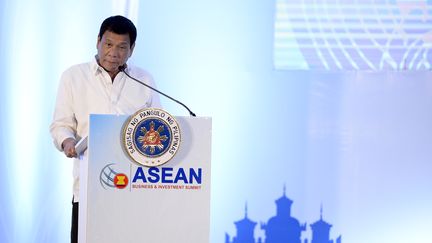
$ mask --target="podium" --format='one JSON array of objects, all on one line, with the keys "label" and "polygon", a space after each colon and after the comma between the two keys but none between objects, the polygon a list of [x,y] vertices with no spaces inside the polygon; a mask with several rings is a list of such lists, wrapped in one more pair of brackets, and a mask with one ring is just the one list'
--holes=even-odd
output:
[{"label": "podium", "polygon": [[181,140],[175,150],[175,155],[167,162],[158,166],[144,166],[131,158],[128,154],[128,141],[124,139],[126,131],[126,124],[131,117],[124,115],[90,115],[89,126],[88,148],[80,163],[80,197],[79,220],[79,243],[137,243],[141,242],[158,243],[202,243],[209,242],[210,218],[211,147],[211,118],[181,117],[174,117],[180,128]]}]

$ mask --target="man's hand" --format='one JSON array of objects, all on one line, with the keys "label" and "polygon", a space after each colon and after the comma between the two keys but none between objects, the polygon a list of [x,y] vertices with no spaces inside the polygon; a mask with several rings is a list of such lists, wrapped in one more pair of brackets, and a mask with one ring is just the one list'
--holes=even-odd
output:
[{"label": "man's hand", "polygon": [[77,154],[75,148],[76,143],[75,139],[71,138],[66,138],[62,143],[63,150],[65,155],[69,158],[77,157]]}]

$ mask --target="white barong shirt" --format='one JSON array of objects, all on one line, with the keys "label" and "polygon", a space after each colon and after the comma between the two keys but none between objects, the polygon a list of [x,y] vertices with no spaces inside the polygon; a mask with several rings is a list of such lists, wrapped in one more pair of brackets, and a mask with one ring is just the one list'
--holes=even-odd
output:
[{"label": "white barong shirt", "polygon": [[[103,68],[99,66],[95,59],[91,62],[75,65],[66,70],[61,77],[56,100],[55,109],[52,122],[50,126],[50,132],[54,143],[58,150],[63,151],[62,142],[69,137],[78,140],[88,135],[89,124],[89,114],[132,114],[142,108],[149,107],[160,107],[159,96],[155,92],[144,86],[130,79],[122,72],[118,73],[113,82],[109,74]],[[149,73],[142,69],[128,65],[126,71],[133,77],[153,87],[154,87],[153,79]],[[79,202],[79,168],[80,160],[74,157],[73,174],[73,194],[74,202]]]}]

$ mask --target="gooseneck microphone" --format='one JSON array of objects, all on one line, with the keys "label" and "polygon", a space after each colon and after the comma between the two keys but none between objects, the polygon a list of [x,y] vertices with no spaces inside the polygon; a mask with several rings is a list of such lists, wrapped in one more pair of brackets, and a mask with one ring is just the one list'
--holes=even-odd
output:
[{"label": "gooseneck microphone", "polygon": [[125,73],[126,76],[138,83],[145,86],[150,89],[162,95],[179,104],[188,110],[189,114],[194,117],[196,117],[195,113],[192,112],[186,105],[179,101],[164,93],[152,87],[137,79],[129,75],[125,70],[126,69],[125,65],[119,67],[119,71]]}]

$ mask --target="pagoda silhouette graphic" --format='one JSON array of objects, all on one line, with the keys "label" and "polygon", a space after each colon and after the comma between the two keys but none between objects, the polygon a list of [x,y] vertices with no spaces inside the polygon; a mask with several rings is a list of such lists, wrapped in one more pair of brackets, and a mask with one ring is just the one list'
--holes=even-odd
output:
[{"label": "pagoda silhouette graphic", "polygon": [[[248,209],[246,203],[245,210],[245,217],[238,221],[234,222],[237,235],[231,238],[229,234],[225,233],[225,243],[302,243],[301,236],[302,232],[306,231],[306,223],[302,224],[295,218],[291,216],[291,208],[293,201],[286,196],[285,187],[284,188],[282,197],[276,200],[276,215],[270,218],[267,223],[261,223],[261,228],[265,233],[265,238],[264,240],[260,237],[256,240],[254,236],[255,227],[257,223],[248,218]],[[321,205],[320,214],[320,219],[310,225],[312,233],[312,238],[311,243],[341,243],[341,235],[335,241],[330,239],[330,230],[332,225],[323,220],[322,213],[322,207]],[[304,243],[309,243],[307,237],[303,242]]]}]

